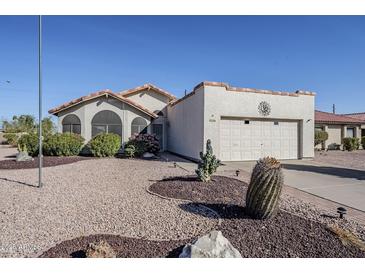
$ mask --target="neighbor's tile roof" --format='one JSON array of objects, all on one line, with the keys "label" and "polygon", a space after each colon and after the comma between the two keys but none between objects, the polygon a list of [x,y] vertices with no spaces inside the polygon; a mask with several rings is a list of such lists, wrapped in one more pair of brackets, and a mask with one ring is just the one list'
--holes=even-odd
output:
[{"label": "neighbor's tile roof", "polygon": [[169,101],[176,100],[176,97],[172,94],[167,91],[160,88],[152,84],[148,83],[141,86],[127,90],[119,92],[120,95],[124,96],[128,96],[136,93],[140,91],[148,89],[148,90],[152,90],[169,98],[171,100]]},{"label": "neighbor's tile roof", "polygon": [[113,93],[111,90],[107,89],[96,92],[90,94],[73,100],[63,104],[57,107],[50,110],[49,111],[50,114],[56,114],[61,111],[81,103],[86,102],[93,99],[104,96],[110,96],[118,100],[128,104],[132,106],[150,116],[154,118],[155,118],[159,117],[157,115],[141,105],[136,103],[130,99],[126,98],[119,94]]},{"label": "neighbor's tile roof", "polygon": [[315,122],[318,123],[338,124],[361,124],[365,123],[365,121],[360,119],[350,117],[346,115],[335,114],[327,112],[320,111],[316,110],[315,113]]},{"label": "neighbor's tile roof", "polygon": [[363,113],[356,113],[344,114],[342,115],[357,119],[364,120],[365,122],[365,112],[361,112]]}]

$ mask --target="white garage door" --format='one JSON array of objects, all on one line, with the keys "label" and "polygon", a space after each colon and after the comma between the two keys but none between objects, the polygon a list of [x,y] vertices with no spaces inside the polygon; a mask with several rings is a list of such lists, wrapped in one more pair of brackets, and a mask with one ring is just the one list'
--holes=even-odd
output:
[{"label": "white garage door", "polygon": [[298,122],[262,120],[238,120],[222,119],[220,122],[220,157],[222,161],[256,160],[262,157],[271,156],[280,159],[298,159]]}]

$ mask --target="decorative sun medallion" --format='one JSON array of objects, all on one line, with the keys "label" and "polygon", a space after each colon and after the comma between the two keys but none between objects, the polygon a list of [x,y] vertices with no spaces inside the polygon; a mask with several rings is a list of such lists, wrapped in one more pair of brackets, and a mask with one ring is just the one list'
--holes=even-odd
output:
[{"label": "decorative sun medallion", "polygon": [[263,116],[267,116],[269,115],[271,111],[271,107],[269,103],[265,101],[263,101],[259,103],[258,108],[259,113]]}]

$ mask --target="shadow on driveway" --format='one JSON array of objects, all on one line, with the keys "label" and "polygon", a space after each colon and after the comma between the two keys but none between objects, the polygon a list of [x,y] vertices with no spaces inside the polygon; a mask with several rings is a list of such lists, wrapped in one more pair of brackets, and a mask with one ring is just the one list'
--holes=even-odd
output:
[{"label": "shadow on driveway", "polygon": [[335,176],[343,178],[348,178],[360,180],[365,180],[365,171],[351,169],[338,167],[322,166],[307,165],[295,164],[289,164],[286,163],[282,164],[283,168],[290,170],[303,171],[317,173]]}]

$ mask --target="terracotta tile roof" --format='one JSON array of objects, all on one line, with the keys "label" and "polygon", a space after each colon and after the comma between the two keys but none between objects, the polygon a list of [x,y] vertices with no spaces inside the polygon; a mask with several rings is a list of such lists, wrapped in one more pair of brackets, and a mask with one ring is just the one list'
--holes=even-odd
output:
[{"label": "terracotta tile roof", "polygon": [[63,104],[59,106],[48,111],[51,114],[56,114],[61,111],[63,110],[79,104],[99,97],[106,96],[110,96],[116,99],[126,103],[132,106],[146,114],[154,118],[156,118],[159,116],[157,115],[141,105],[136,103],[130,99],[126,98],[119,94],[114,93],[110,90],[106,89],[107,90],[103,90],[96,92],[90,94],[73,100]]},{"label": "terracotta tile roof", "polygon": [[234,87],[233,87],[228,84],[229,83],[204,81],[197,85],[194,89],[194,91],[198,89],[203,86],[212,86],[225,87],[226,91],[245,92],[250,92],[255,93],[268,94],[286,96],[294,96],[296,97],[300,95],[307,95],[314,96],[317,94],[314,92],[299,90],[295,92],[276,91],[257,89],[250,88]]},{"label": "terracotta tile roof", "polygon": [[364,120],[365,122],[365,112],[361,112],[363,113],[354,113],[344,114],[342,115],[357,119]]},{"label": "terracotta tile roof", "polygon": [[170,101],[175,100],[176,100],[176,97],[172,94],[167,91],[160,88],[152,84],[148,83],[141,86],[131,89],[124,91],[119,92],[119,94],[125,97],[136,93],[145,89],[152,90],[169,98]]},{"label": "terracotta tile roof", "polygon": [[350,117],[345,115],[335,114],[327,112],[320,111],[316,110],[315,113],[315,122],[318,123],[338,124],[361,124],[365,123],[365,121],[363,120],[358,119]]}]

